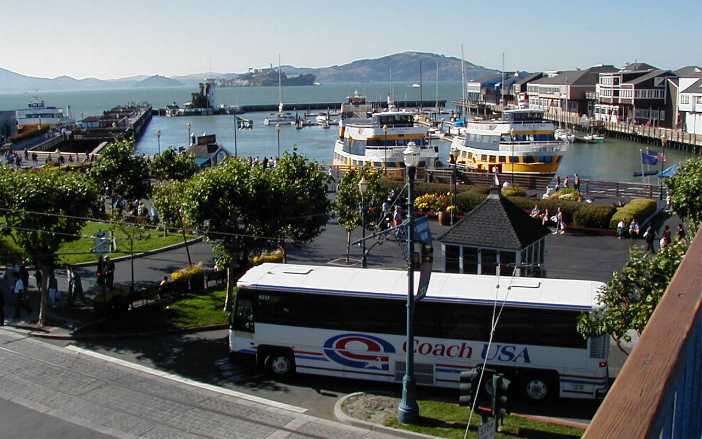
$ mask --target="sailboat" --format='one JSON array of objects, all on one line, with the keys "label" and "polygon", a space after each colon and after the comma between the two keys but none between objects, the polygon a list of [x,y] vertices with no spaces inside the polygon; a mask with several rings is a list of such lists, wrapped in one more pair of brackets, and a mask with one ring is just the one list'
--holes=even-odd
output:
[{"label": "sailboat", "polygon": [[293,127],[296,123],[296,119],[295,115],[289,112],[284,112],[284,105],[282,101],[282,87],[281,72],[282,68],[279,55],[278,82],[279,105],[277,113],[270,113],[268,117],[264,119],[264,125],[267,126],[292,125]]}]

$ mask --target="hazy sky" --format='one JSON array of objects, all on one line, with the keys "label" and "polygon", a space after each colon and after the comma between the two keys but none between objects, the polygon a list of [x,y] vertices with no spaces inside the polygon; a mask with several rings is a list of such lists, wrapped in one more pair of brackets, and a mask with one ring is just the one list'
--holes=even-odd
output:
[{"label": "hazy sky", "polygon": [[507,69],[542,70],[582,67],[602,63],[620,65],[635,59],[668,69],[702,62],[702,5],[699,0],[653,1],[614,0],[591,2],[569,0],[535,1],[473,1],[355,0],[351,1],[207,0],[0,0],[0,66],[23,74],[52,77],[65,74],[76,77],[114,78],[140,74],[185,74],[212,70],[218,72],[240,72],[251,66],[263,66],[277,62],[277,53],[281,54],[283,64],[310,67],[327,66],[409,50],[426,51],[459,57],[459,44],[464,43],[466,60],[478,64],[499,69],[503,50]]}]

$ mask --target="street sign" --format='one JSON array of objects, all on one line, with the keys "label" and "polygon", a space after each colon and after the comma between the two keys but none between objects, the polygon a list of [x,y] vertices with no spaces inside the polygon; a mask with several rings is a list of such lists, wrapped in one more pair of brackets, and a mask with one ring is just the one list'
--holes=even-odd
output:
[{"label": "street sign", "polygon": [[478,431],[478,439],[496,439],[496,429],[495,418],[490,417],[479,426]]}]

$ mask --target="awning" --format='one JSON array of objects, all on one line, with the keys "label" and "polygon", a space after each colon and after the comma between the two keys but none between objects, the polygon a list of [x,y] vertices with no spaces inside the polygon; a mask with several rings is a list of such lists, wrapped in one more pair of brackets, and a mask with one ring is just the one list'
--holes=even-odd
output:
[{"label": "awning", "polygon": [[679,164],[676,163],[672,165],[667,167],[658,174],[659,179],[660,178],[667,178],[671,177],[676,174],[679,168]]}]

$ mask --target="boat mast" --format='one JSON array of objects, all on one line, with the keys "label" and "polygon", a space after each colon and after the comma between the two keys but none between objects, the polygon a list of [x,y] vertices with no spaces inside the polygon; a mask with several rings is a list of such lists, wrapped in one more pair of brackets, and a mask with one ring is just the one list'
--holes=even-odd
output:
[{"label": "boat mast", "polygon": [[435,90],[435,104],[437,113],[439,112],[438,95],[438,90],[439,70],[439,64],[437,61],[436,66],[436,71]]},{"label": "boat mast", "polygon": [[279,112],[282,112],[283,108],[282,97],[282,92],[281,71],[281,67],[282,69],[280,54],[278,56],[279,65],[278,74],[278,80],[279,108]]},{"label": "boat mast", "polygon": [[502,52],[502,63],[501,80],[500,87],[501,93],[500,104],[504,107],[505,104],[504,99],[505,83],[504,85],[505,75],[505,69],[504,52]]},{"label": "boat mast", "polygon": [[419,82],[420,88],[419,86],[420,102],[420,113],[424,112],[423,111],[423,95],[422,68],[422,63],[420,59],[419,64]]},{"label": "boat mast", "polygon": [[467,105],[466,98],[466,87],[465,78],[464,59],[464,55],[463,44],[460,45],[461,57],[461,83],[462,91],[463,115],[463,119],[466,120],[466,103]]}]

